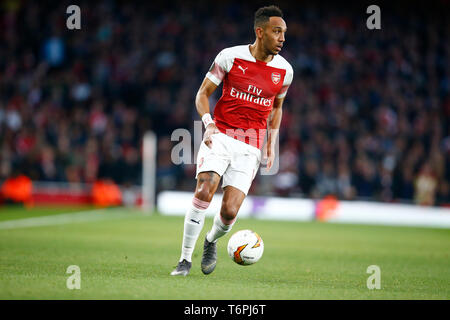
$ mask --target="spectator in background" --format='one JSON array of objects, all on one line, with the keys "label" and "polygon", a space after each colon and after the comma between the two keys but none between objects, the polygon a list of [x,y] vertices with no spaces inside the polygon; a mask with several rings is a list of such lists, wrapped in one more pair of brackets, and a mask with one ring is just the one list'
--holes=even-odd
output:
[{"label": "spectator in background", "polygon": [[299,161],[299,149],[297,140],[292,139],[285,143],[285,147],[280,151],[279,164],[279,170],[273,181],[275,189],[276,194],[283,196],[288,196],[292,194],[292,192],[296,191],[298,184],[298,179],[299,171],[298,173]]},{"label": "spectator in background", "polygon": [[303,194],[307,197],[313,197],[313,190],[315,189],[316,185],[316,181],[319,171],[317,162],[313,159],[312,160],[311,158],[306,160],[306,164],[304,166],[300,171],[300,176],[299,181],[301,190]]},{"label": "spectator in background", "polygon": [[51,67],[57,67],[61,66],[64,62],[65,58],[65,47],[63,39],[59,35],[54,35],[45,40],[42,48],[43,60]]},{"label": "spectator in background", "polygon": [[437,179],[429,163],[425,162],[422,166],[417,177],[414,182],[415,191],[414,198],[415,203],[421,205],[435,205],[437,186]]},{"label": "spectator in background", "polygon": [[336,178],[335,168],[332,162],[329,160],[324,162],[319,174],[315,190],[316,194],[316,197],[320,197],[320,198],[324,197],[328,195],[338,195],[338,182]]},{"label": "spectator in background", "polygon": [[380,190],[380,183],[379,178],[376,173],[376,169],[374,163],[365,156],[361,156],[356,159],[356,168],[354,176],[354,182],[355,188],[359,197],[368,199],[369,198],[377,195]]},{"label": "spectator in background", "polygon": [[356,196],[357,192],[351,181],[352,179],[350,170],[349,166],[346,162],[342,162],[338,164],[337,177],[337,197],[341,199],[348,200],[353,200]]}]

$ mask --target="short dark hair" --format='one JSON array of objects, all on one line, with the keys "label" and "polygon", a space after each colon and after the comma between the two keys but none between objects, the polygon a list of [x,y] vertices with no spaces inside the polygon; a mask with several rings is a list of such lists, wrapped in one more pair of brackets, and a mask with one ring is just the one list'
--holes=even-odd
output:
[{"label": "short dark hair", "polygon": [[254,22],[254,29],[261,26],[269,21],[270,17],[276,16],[277,17],[283,17],[283,13],[280,8],[274,5],[270,5],[272,6],[267,6],[259,8],[255,13]]}]

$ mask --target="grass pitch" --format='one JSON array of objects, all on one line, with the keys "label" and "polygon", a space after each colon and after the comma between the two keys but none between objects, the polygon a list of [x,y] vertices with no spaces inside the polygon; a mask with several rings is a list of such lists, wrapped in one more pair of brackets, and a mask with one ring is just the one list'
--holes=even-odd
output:
[{"label": "grass pitch", "polygon": [[[203,240],[212,223],[212,219],[207,219],[194,252],[191,274],[186,277],[169,276],[179,259],[183,228],[183,217],[169,217],[156,214],[145,216],[132,209],[110,209],[99,212],[74,213],[73,217],[81,216],[82,219],[72,219],[70,212],[80,211],[80,208],[50,208],[26,209],[14,207],[0,207],[0,299],[216,299],[224,300],[273,299],[293,300],[302,299],[450,299],[450,230],[421,228],[348,225],[313,222],[307,223],[238,219],[232,231],[251,228],[262,236],[265,246],[264,256],[257,264],[250,266],[238,266],[227,256],[226,247],[230,234],[218,241],[218,265],[212,274],[205,276],[200,269]],[[69,275],[66,271],[69,265],[78,265],[81,271],[81,289],[69,290],[65,284]],[[369,265],[378,265],[381,270],[381,289],[368,290],[367,285]]]}]

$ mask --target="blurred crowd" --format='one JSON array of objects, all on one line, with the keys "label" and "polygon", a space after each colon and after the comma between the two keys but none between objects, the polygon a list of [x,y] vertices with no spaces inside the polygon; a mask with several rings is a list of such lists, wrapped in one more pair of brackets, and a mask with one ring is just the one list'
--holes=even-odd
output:
[{"label": "blurred crowd", "polygon": [[[131,1],[80,1],[82,30],[68,30],[66,8],[72,3],[11,0],[0,3],[0,181],[21,172],[37,181],[91,182],[106,177],[122,185],[141,185],[141,147],[143,134],[150,129],[158,135],[158,189],[194,190],[195,164],[176,165],[171,161],[172,133],[176,128],[194,129],[194,120],[199,120],[194,104],[195,94],[215,56],[222,48],[254,42],[253,13],[257,8],[253,3],[196,1],[135,2]],[[450,24],[444,12],[450,7],[447,1],[438,1],[427,10],[396,7],[381,7],[381,30],[367,30],[365,5],[340,6],[331,2],[322,3],[285,1],[278,3],[284,12],[288,28],[282,54],[294,67],[294,79],[284,104],[280,138],[280,170],[276,176],[257,176],[249,194],[311,197],[320,198],[330,194],[342,199],[362,199],[391,202],[412,202],[424,205],[441,205],[450,203],[450,36]],[[212,105],[220,96],[220,89],[213,94]]]}]

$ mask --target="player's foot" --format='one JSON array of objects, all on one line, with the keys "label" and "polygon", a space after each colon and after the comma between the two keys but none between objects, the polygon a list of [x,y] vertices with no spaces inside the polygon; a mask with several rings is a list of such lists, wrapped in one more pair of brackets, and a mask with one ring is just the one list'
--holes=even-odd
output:
[{"label": "player's foot", "polygon": [[203,257],[202,255],[201,268],[203,273],[205,274],[209,274],[214,271],[215,267],[216,267],[217,257],[217,252],[216,243],[212,242],[210,242],[205,238],[204,244]]},{"label": "player's foot", "polygon": [[177,266],[176,269],[171,272],[171,275],[175,276],[176,275],[181,275],[186,276],[189,274],[192,263],[185,259],[181,261],[180,261]]}]

